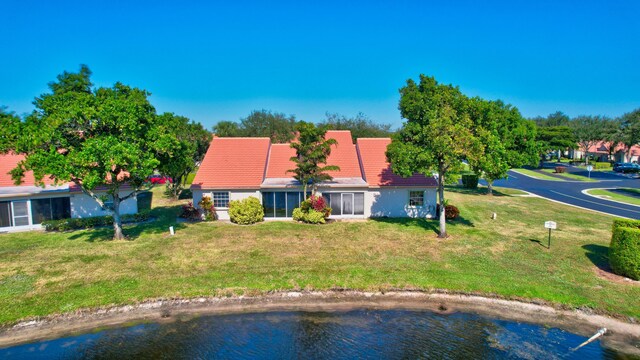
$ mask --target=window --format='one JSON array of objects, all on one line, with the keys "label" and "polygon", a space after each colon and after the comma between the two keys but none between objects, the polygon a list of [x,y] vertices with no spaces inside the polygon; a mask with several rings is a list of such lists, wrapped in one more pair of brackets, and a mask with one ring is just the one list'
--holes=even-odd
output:
[{"label": "window", "polygon": [[2,201],[4,202],[0,202],[0,227],[7,227],[12,226],[11,202],[7,201]]},{"label": "window", "polygon": [[33,199],[31,201],[31,208],[32,224],[39,224],[46,220],[57,220],[71,217],[70,216],[70,199],[67,197],[63,197],[59,198]]},{"label": "window", "polygon": [[29,225],[29,212],[28,205],[27,201],[12,201],[13,222],[14,226],[24,226]]},{"label": "window", "polygon": [[304,198],[302,192],[262,192],[262,202],[265,214],[265,217],[275,217],[279,218],[292,217],[293,209],[299,207],[300,203]]},{"label": "window", "polygon": [[416,207],[425,205],[424,204],[424,191],[410,191],[409,194],[409,206],[416,206]]},{"label": "window", "polygon": [[364,215],[364,193],[323,193],[322,195],[325,199],[332,209],[332,215],[336,216],[345,215]]},{"label": "window", "polygon": [[229,192],[213,192],[212,194],[213,206],[216,208],[228,208],[229,202]]}]

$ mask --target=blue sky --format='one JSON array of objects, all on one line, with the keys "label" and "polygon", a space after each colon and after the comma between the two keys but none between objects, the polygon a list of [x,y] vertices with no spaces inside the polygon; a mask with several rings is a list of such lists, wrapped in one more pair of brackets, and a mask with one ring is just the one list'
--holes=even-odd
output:
[{"label": "blue sky", "polygon": [[504,100],[518,107],[525,116],[543,115],[560,110],[572,115],[587,114],[616,116],[640,106],[640,1],[466,1],[450,2],[368,1],[216,2],[108,1],[49,1],[3,0],[0,5],[0,103],[21,114],[31,110],[33,97],[47,91],[47,83],[64,70],[76,71],[83,62],[91,67],[95,85],[108,86],[117,81],[146,89],[153,94],[150,99],[159,112],[170,111],[195,119],[209,127],[221,120],[237,120],[255,109],[269,109],[312,121],[323,120],[325,112],[337,112],[350,117],[361,111],[377,122],[402,124],[397,108],[398,90],[408,78],[417,78],[420,73],[432,75],[442,82],[456,84],[468,95]]}]

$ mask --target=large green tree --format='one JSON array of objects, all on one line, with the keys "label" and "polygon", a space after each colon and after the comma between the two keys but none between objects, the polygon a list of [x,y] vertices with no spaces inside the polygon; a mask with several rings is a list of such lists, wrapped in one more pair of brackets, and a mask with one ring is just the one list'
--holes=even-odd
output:
[{"label": "large green tree", "polygon": [[[26,156],[11,173],[18,184],[26,171],[32,170],[37,181],[41,184],[44,177],[49,176],[56,183],[75,182],[84,193],[92,198],[103,208],[113,214],[114,239],[124,239],[120,214],[120,203],[134,197],[145,188],[148,178],[159,165],[159,155],[167,152],[176,144],[173,137],[158,123],[154,107],[149,103],[147,91],[117,83],[111,87],[92,88],[89,68],[83,65],[78,73],[65,72],[57,77],[57,81],[48,84],[51,92],[37,97],[34,102],[36,110],[26,118],[20,130],[20,141],[11,150]],[[105,190],[107,195],[102,195],[98,190]]]},{"label": "large green tree", "polygon": [[473,130],[484,151],[470,162],[472,169],[486,180],[488,185],[488,194],[492,195],[493,181],[507,177],[508,169],[527,165],[534,165],[538,162],[539,152],[538,144],[535,139],[536,135],[536,128],[533,122],[525,120],[517,109],[500,101],[489,101],[474,97],[470,102],[470,111],[474,126]]},{"label": "large green tree", "polygon": [[530,119],[535,122],[537,126],[542,127],[570,126],[571,118],[562,112],[558,110],[557,112],[550,114],[546,117],[538,117]]},{"label": "large green tree", "polygon": [[347,117],[336,113],[332,114],[327,112],[326,119],[319,124],[331,130],[350,130],[354,143],[357,138],[376,138],[389,137],[394,133],[391,129],[391,124],[381,124],[375,123],[362,113],[357,114],[355,117]]},{"label": "large green tree", "polygon": [[420,173],[430,177],[435,171],[438,175],[439,213],[440,228],[439,237],[443,238],[447,237],[446,228],[444,184],[449,172],[458,168],[464,159],[472,160],[481,155],[482,149],[472,129],[473,125],[469,115],[469,99],[460,92],[458,88],[451,85],[440,84],[432,77],[421,75],[419,83],[409,79],[404,87],[400,89],[400,97],[399,108],[402,116],[406,121],[387,148],[387,155],[393,172],[404,177],[409,177],[416,173]]},{"label": "large green tree", "polygon": [[159,158],[160,164],[158,168],[159,172],[164,175],[169,177],[173,180],[167,183],[167,189],[173,199],[177,199],[186,184],[187,177],[196,168],[196,164],[203,160],[212,138],[212,134],[203,127],[200,123],[192,122],[187,118],[182,116],[178,116],[172,113],[165,113],[157,117],[158,126],[163,126],[165,131],[175,137],[175,145],[166,152],[161,154]]},{"label": "large green tree", "polygon": [[578,116],[572,120],[570,124],[575,138],[580,149],[584,154],[587,165],[589,161],[588,150],[599,142],[603,140],[605,132],[605,126],[608,119],[597,116]]},{"label": "large green tree", "polygon": [[640,108],[625,114],[621,118],[621,142],[625,145],[625,149],[628,157],[630,157],[632,147],[640,144]]},{"label": "large green tree", "polygon": [[[575,148],[576,144],[576,140],[572,129],[566,126],[551,126],[547,127],[537,127],[537,138],[541,152],[541,156],[551,151],[565,150],[569,148]],[[560,154],[558,151],[558,158],[560,158]]]},{"label": "large green tree", "polygon": [[240,124],[229,121],[221,121],[213,127],[213,131],[217,136],[226,137],[269,137],[273,143],[285,143],[294,139],[296,134],[295,129],[297,122],[294,115],[287,116],[283,113],[274,112],[262,109],[264,110],[253,111],[245,118],[241,119]]},{"label": "large green tree", "polygon": [[294,174],[294,178],[300,182],[303,187],[303,193],[306,194],[308,186],[311,185],[313,194],[315,194],[318,184],[324,181],[328,181],[332,179],[331,175],[327,174],[327,171],[339,171],[340,167],[333,165],[328,165],[327,160],[331,152],[331,146],[338,144],[335,139],[325,139],[326,128],[321,126],[319,127],[312,123],[300,121],[296,127],[296,129],[299,134],[298,141],[291,143],[290,147],[296,150],[296,156],[289,158],[297,167],[288,171]]},{"label": "large green tree", "polygon": [[15,147],[19,141],[20,131],[22,127],[22,123],[20,118],[15,113],[7,111],[6,107],[0,107],[0,153],[5,153],[9,151]]}]

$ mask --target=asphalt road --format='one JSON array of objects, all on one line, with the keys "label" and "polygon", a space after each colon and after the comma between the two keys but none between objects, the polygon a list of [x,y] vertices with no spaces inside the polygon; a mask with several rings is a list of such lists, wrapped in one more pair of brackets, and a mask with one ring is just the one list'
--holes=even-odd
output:
[{"label": "asphalt road", "polygon": [[[493,185],[523,190],[551,200],[592,210],[616,216],[636,219],[640,219],[640,206],[635,206],[601,199],[584,194],[582,191],[586,189],[597,188],[608,188],[617,187],[640,188],[640,179],[629,179],[616,174],[597,172],[591,172],[591,178],[600,181],[596,182],[566,181],[557,181],[541,180],[529,177],[510,170],[508,179],[496,181]],[[587,171],[575,167],[571,167],[567,170],[574,174],[587,175]]]}]

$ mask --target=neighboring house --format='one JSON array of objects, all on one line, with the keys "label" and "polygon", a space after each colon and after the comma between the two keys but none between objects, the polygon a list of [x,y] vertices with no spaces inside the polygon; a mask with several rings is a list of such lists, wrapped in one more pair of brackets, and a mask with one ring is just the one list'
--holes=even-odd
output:
[{"label": "neighboring house", "polygon": [[[44,179],[45,187],[36,186],[32,171],[26,173],[21,185],[15,185],[9,173],[23,157],[22,155],[7,154],[0,156],[0,232],[5,232],[40,229],[42,221],[67,218],[79,218],[110,215],[108,211],[103,210],[92,198],[84,194],[75,183],[62,184],[57,186],[48,178]],[[132,214],[138,211],[136,198],[131,198],[121,204],[121,214]]]},{"label": "neighboring house", "polygon": [[[640,155],[640,146],[636,145],[631,147],[630,155],[628,154],[626,146],[623,144],[618,144],[613,150],[610,158],[609,149],[609,142],[602,141],[592,146],[587,150],[587,155],[594,156],[599,161],[606,162],[610,161],[619,162],[638,162]],[[583,151],[577,150],[573,150],[570,155],[571,158],[576,159],[583,159],[585,155]]]},{"label": "neighboring house", "polygon": [[[387,145],[392,141],[388,138],[375,138],[359,139],[353,144],[350,131],[328,131],[325,137],[337,140],[326,163],[339,166],[341,171],[329,171],[334,180],[319,184],[318,191],[328,202],[332,210],[331,218],[404,217],[435,217],[437,181],[433,178],[420,175],[403,178],[392,173],[385,154]],[[269,138],[228,138],[214,137],[206,155],[192,183],[193,201],[195,205],[205,196],[211,196],[219,219],[229,219],[228,206],[230,200],[237,200],[253,196],[262,202],[267,219],[291,219],[293,211],[305,197],[301,185],[288,170],[296,168],[290,158],[296,155],[290,144],[272,144]]]}]

